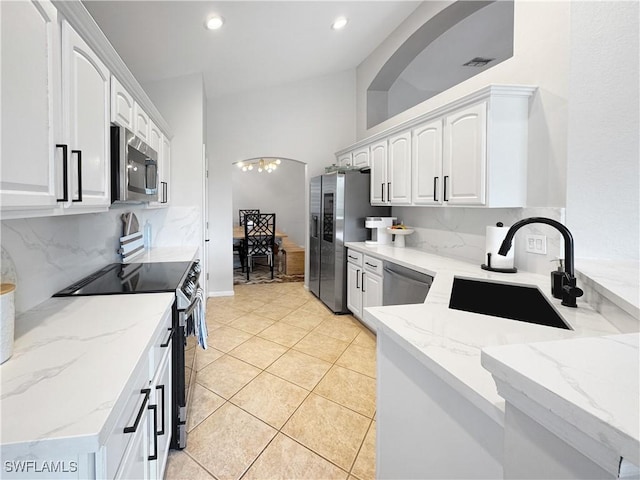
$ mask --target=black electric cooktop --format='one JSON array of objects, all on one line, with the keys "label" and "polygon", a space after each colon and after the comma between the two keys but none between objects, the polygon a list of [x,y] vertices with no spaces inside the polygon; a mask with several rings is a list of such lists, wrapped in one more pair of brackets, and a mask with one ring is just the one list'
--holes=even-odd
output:
[{"label": "black electric cooktop", "polygon": [[191,264],[190,262],[164,262],[160,263],[133,263],[125,264],[115,263],[109,265],[75,283],[55,294],[54,297],[102,295],[136,293],[151,293],[176,291],[180,286],[181,281]]}]

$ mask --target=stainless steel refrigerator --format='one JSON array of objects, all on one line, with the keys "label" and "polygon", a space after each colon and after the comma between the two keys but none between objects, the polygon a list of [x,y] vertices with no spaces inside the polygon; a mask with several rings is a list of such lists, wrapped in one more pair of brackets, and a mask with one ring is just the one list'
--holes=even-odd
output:
[{"label": "stainless steel refrigerator", "polygon": [[364,225],[366,216],[389,216],[390,207],[371,207],[370,202],[370,172],[350,171],[342,173],[332,173],[312,178],[310,184],[310,229],[309,288],[323,303],[335,313],[348,313],[346,302],[346,251],[345,242],[358,242],[367,240],[367,231]]}]

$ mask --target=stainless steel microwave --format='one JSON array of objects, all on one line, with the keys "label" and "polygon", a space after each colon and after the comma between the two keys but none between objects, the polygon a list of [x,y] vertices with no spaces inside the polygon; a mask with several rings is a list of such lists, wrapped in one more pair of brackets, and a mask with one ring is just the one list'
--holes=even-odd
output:
[{"label": "stainless steel microwave", "polygon": [[132,132],[124,127],[111,125],[111,202],[149,202],[158,200],[158,153]]}]

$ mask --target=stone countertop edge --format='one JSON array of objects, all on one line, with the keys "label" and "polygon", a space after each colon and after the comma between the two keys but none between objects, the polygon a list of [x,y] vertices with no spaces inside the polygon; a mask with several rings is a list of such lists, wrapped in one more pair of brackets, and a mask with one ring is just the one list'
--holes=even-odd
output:
[{"label": "stone countertop edge", "polygon": [[640,262],[632,260],[593,259],[577,258],[575,268],[577,276],[584,276],[585,283],[589,283],[596,291],[640,322]]},{"label": "stone countertop edge", "polygon": [[[482,352],[482,365],[492,373],[505,398],[568,443],[578,448],[592,445],[603,446],[606,454],[592,455],[615,474],[620,455],[635,465],[640,465],[640,401],[639,388],[640,368],[639,355],[640,333],[607,336],[485,348]],[[568,422],[569,428],[558,424]],[[580,439],[580,435],[585,435],[587,439]]]},{"label": "stone countertop edge", "polygon": [[150,347],[160,327],[160,321],[170,310],[174,300],[173,293],[152,293],[148,294],[53,298],[18,316],[16,324],[16,337],[13,356],[0,366],[0,407],[1,417],[0,438],[3,461],[10,455],[28,452],[44,452],[48,455],[67,452],[82,453],[97,452],[113,428],[117,419],[113,410],[126,402],[125,391],[133,373]]},{"label": "stone countertop edge", "polygon": [[[523,344],[573,338],[619,334],[619,330],[587,304],[579,301],[579,308],[573,309],[561,306],[560,300],[552,298],[549,291],[549,278],[545,275],[523,272],[508,274],[483,271],[478,264],[440,256],[410,248],[398,249],[392,246],[371,246],[362,242],[346,243],[346,247],[434,276],[434,281],[424,304],[403,306],[372,307],[364,310],[365,317],[451,386],[502,426],[504,422],[504,399],[498,395],[495,383],[490,373],[481,366],[481,350],[486,347],[513,344]],[[564,330],[489,316],[448,309],[448,303],[455,276],[537,286],[554,307],[575,330]]]}]

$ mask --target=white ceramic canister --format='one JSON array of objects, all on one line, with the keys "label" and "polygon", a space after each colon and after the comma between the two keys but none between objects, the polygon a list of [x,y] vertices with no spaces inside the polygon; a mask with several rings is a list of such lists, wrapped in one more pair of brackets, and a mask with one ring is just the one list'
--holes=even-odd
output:
[{"label": "white ceramic canister", "polygon": [[14,297],[15,285],[10,283],[2,283],[0,286],[0,365],[10,358],[13,352],[15,316],[15,310]]}]

